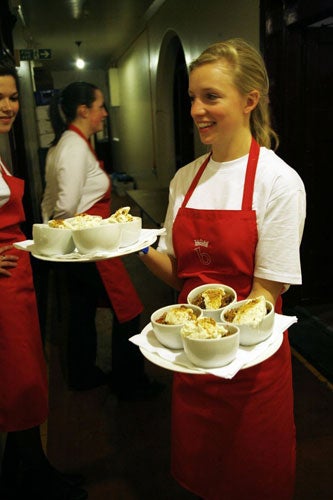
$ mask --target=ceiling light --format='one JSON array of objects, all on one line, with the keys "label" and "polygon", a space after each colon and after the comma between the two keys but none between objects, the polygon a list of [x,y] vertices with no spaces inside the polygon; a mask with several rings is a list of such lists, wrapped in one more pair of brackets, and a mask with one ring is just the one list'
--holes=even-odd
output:
[{"label": "ceiling light", "polygon": [[85,61],[83,59],[79,58],[76,59],[76,63],[75,63],[77,68],[79,69],[83,69],[85,66]]},{"label": "ceiling light", "polygon": [[71,12],[72,17],[75,19],[79,19],[82,13],[83,5],[85,0],[66,0],[68,1]]},{"label": "ceiling light", "polygon": [[77,45],[78,49],[78,56],[75,63],[77,68],[79,69],[83,69],[85,67],[85,63],[84,59],[80,56],[80,47],[82,42],[80,41],[76,41],[75,44]]}]

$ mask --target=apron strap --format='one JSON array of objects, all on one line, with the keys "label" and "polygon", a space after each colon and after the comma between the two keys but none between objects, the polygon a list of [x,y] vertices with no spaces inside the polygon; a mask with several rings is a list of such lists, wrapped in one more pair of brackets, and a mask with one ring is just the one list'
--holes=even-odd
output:
[{"label": "apron strap", "polygon": [[259,158],[260,148],[256,140],[252,137],[251,145],[249,155],[244,185],[242,205],[242,210],[252,210],[253,195],[254,189],[254,184],[255,178],[258,159]]},{"label": "apron strap", "polygon": [[[252,138],[247,166],[245,178],[243,195],[242,204],[242,210],[252,210],[253,195],[255,178],[257,165],[258,160],[260,151],[260,146],[252,136]],[[192,182],[186,194],[182,204],[183,209],[187,205],[188,201],[192,194],[199,180],[211,157],[211,152],[205,160],[199,169]]]},{"label": "apron strap", "polygon": [[201,176],[209,161],[211,157],[212,153],[210,153],[205,160],[199,169],[192,182],[187,192],[183,201],[182,208],[186,207],[187,203],[193,192]]}]

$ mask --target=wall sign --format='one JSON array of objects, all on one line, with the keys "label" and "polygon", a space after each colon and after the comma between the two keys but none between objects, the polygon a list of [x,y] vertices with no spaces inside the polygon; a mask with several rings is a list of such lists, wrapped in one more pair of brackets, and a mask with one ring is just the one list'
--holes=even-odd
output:
[{"label": "wall sign", "polygon": [[52,53],[51,49],[41,48],[43,49],[20,49],[19,52],[20,60],[22,61],[37,60],[48,60],[52,58]]}]

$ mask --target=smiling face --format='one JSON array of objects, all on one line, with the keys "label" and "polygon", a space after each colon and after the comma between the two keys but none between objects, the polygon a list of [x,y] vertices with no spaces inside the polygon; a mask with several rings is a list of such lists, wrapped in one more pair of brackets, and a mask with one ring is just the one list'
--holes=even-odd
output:
[{"label": "smiling face", "polygon": [[9,132],[11,128],[19,109],[18,91],[14,77],[10,75],[0,76],[0,133],[5,133]]},{"label": "smiling face", "polygon": [[198,129],[201,141],[205,144],[212,145],[213,157],[218,161],[219,152],[227,145],[232,144],[236,140],[248,138],[250,130],[249,124],[250,112],[253,108],[250,96],[243,96],[233,83],[232,72],[231,68],[227,62],[221,60],[217,62],[204,64],[193,69],[189,77],[189,93],[191,101],[191,115]]}]

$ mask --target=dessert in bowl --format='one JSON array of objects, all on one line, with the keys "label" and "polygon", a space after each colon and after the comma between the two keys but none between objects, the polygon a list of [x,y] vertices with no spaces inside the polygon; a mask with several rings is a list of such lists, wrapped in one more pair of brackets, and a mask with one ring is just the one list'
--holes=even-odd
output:
[{"label": "dessert in bowl", "polygon": [[81,213],[66,219],[50,220],[48,224],[54,229],[62,230],[66,229],[70,231],[72,236],[73,241],[79,253],[84,254],[92,254],[100,252],[109,252],[118,249],[120,243],[121,233],[121,228],[118,224],[105,222],[105,221],[101,216],[84,213]]},{"label": "dessert in bowl", "polygon": [[61,228],[65,228],[73,230],[82,229],[90,227],[94,227],[100,224],[102,220],[102,217],[97,215],[92,215],[84,213],[80,213],[72,217],[64,219],[58,219],[50,220],[48,223],[50,227]]},{"label": "dessert in bowl", "polygon": [[122,231],[121,236],[120,247],[124,247],[132,245],[138,242],[141,233],[142,225],[142,218],[134,215],[132,220],[127,222],[123,222],[119,223],[121,226]]},{"label": "dessert in bowl", "polygon": [[78,229],[72,230],[72,234],[75,245],[79,253],[84,254],[92,254],[100,252],[110,252],[118,249],[121,238],[121,226],[114,223],[103,224],[99,224],[91,227],[86,227],[82,229]]},{"label": "dessert in bowl", "polygon": [[212,318],[203,316],[195,321],[186,323],[181,330],[181,335],[185,353],[190,361],[195,365],[204,368],[212,368],[221,367],[226,365],[233,361],[236,357],[239,346],[239,328],[235,325],[217,322]]},{"label": "dessert in bowl", "polygon": [[132,245],[136,243],[139,239],[142,227],[142,218],[137,216],[130,215],[130,207],[121,207],[113,214],[107,219],[104,222],[118,223],[121,227],[122,231],[121,236],[120,247],[124,247]]},{"label": "dessert in bowl", "polygon": [[190,291],[187,297],[187,303],[199,306],[202,310],[204,316],[212,317],[215,321],[219,322],[222,310],[228,305],[236,301],[237,297],[236,291],[232,288],[226,285],[222,284],[211,283],[198,286]]},{"label": "dessert in bowl", "polygon": [[183,349],[183,344],[180,332],[183,325],[187,322],[193,321],[202,316],[202,310],[197,306],[186,304],[174,304],[163,307],[155,311],[151,316],[151,323],[155,336],[163,346],[173,349]]},{"label": "dessert in bowl", "polygon": [[270,337],[273,331],[275,315],[274,307],[273,304],[262,296],[259,297],[237,301],[224,309],[221,314],[221,321],[231,323],[239,327],[240,331],[240,344],[246,346],[254,345],[263,341]]},{"label": "dessert in bowl", "polygon": [[72,237],[72,232],[70,229],[62,227],[52,227],[48,224],[37,223],[33,224],[32,233],[34,244],[34,253],[50,257],[56,255],[64,255],[73,252],[75,248],[75,244]]}]

